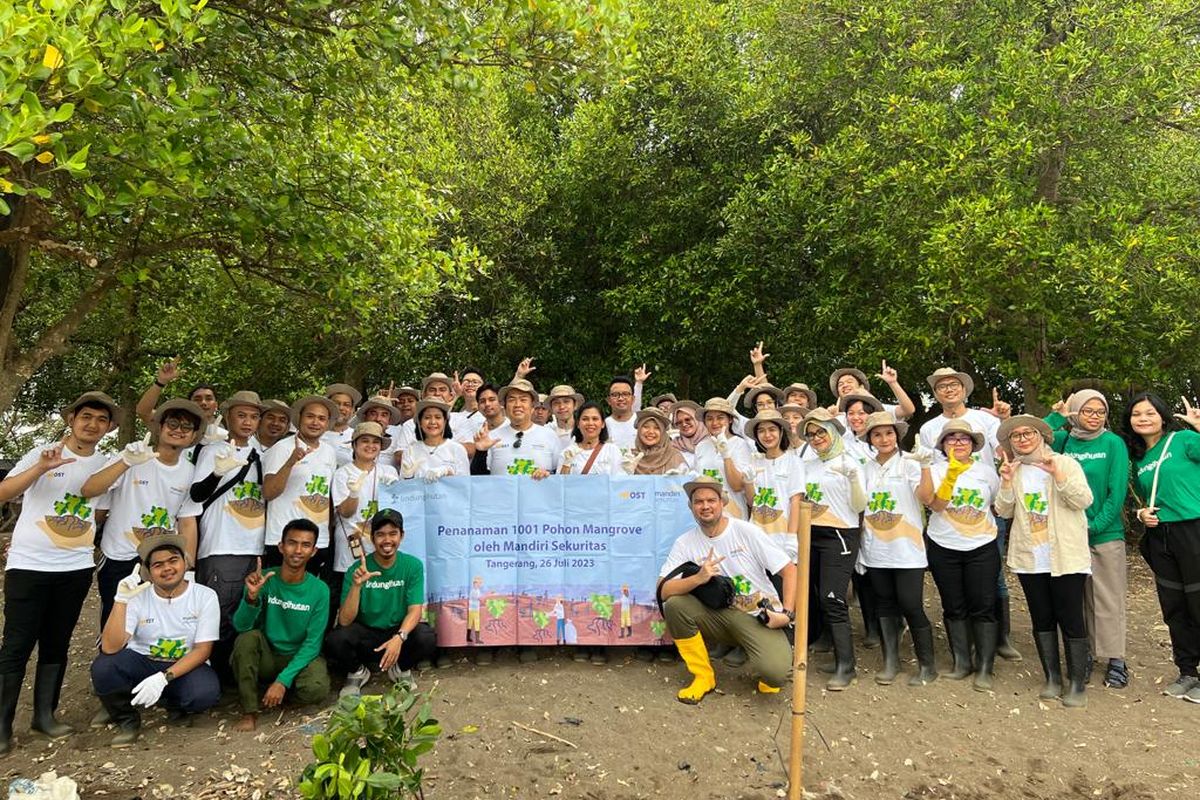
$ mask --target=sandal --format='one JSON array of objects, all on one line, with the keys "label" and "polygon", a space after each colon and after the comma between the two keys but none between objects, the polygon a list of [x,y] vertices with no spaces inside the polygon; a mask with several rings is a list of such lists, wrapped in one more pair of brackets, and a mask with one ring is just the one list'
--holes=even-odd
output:
[{"label": "sandal", "polygon": [[1109,688],[1122,689],[1127,687],[1129,680],[1129,675],[1127,667],[1124,661],[1120,659],[1110,659],[1104,681],[1104,685]]}]

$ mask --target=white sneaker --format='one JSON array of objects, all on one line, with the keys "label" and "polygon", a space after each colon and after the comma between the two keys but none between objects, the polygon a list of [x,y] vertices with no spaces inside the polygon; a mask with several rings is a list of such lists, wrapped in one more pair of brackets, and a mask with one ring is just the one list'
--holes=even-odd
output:
[{"label": "white sneaker", "polygon": [[371,675],[370,670],[364,666],[353,673],[348,674],[346,680],[345,684],[339,693],[339,697],[360,695],[363,687],[369,682]]},{"label": "white sneaker", "polygon": [[387,671],[388,679],[394,683],[405,683],[411,691],[416,691],[416,682],[412,675],[411,670],[401,670],[398,665],[394,665]]}]

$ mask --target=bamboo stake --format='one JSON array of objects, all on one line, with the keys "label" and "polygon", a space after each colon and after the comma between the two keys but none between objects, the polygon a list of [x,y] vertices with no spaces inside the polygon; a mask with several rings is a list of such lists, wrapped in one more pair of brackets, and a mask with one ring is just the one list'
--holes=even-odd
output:
[{"label": "bamboo stake", "polygon": [[797,538],[798,558],[794,600],[795,618],[793,658],[793,687],[788,774],[788,800],[800,800],[803,794],[803,751],[805,727],[809,596],[810,549],[812,504],[805,500],[800,500],[799,507]]}]

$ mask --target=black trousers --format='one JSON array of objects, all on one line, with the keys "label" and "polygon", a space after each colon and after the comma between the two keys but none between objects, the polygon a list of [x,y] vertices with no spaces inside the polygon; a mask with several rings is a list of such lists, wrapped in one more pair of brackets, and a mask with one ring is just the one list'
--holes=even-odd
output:
[{"label": "black trousers", "polygon": [[923,607],[924,568],[884,568],[870,567],[867,573],[877,600],[878,613],[880,617],[903,617],[907,622],[910,629],[922,629],[930,624]]},{"label": "black trousers", "polygon": [[218,597],[221,616],[218,641],[214,643],[209,662],[216,672],[223,685],[231,686],[236,684],[230,663],[230,659],[237,633],[233,626],[232,617],[239,605],[244,593],[245,577],[257,567],[257,557],[249,555],[212,555],[198,560],[195,571],[197,582],[214,590]]},{"label": "black trousers", "polygon": [[[376,628],[355,622],[350,625],[336,628],[325,637],[325,654],[331,668],[335,672],[352,673],[362,666],[378,671],[381,653],[374,650],[394,635],[395,629]],[[415,627],[402,646],[396,665],[403,670],[410,669],[422,660],[431,659],[436,651],[436,634],[428,624],[422,622]]]},{"label": "black trousers", "polygon": [[810,585],[816,587],[816,598],[824,624],[829,625],[849,622],[847,595],[858,551],[860,532],[858,528],[840,529],[823,526],[814,526],[811,533],[811,552]]},{"label": "black trousers", "polygon": [[1034,632],[1048,632],[1060,628],[1063,639],[1073,639],[1086,638],[1087,632],[1083,609],[1084,589],[1088,575],[1080,573],[1055,577],[1047,574],[1017,574],[1026,598]]},{"label": "black trousers", "polygon": [[947,619],[956,620],[969,618],[983,622],[996,622],[995,610],[997,591],[997,573],[1000,568],[999,550],[993,540],[971,550],[961,551],[943,547],[930,538],[926,537],[929,566],[940,595],[944,614]]},{"label": "black trousers", "polygon": [[866,573],[861,573],[856,569],[852,569],[851,576],[851,582],[857,597],[864,625],[864,631],[869,633],[873,626],[877,628],[880,614],[878,607],[878,600],[870,574],[873,568],[867,568]]},{"label": "black trousers", "polygon": [[117,586],[119,582],[130,575],[134,566],[139,563],[137,558],[126,560],[113,560],[103,556],[96,576],[98,593],[101,601],[100,620],[100,631],[102,632],[113,606]]},{"label": "black trousers", "polygon": [[1175,664],[1183,675],[1196,676],[1200,657],[1200,518],[1172,523],[1161,523],[1155,528],[1147,529],[1140,542],[1139,549],[1155,576],[1156,587],[1164,621],[1169,630]]},{"label": "black trousers", "polygon": [[48,572],[18,569],[8,569],[5,574],[3,639],[0,643],[0,675],[24,674],[33,649],[37,645],[39,665],[67,664],[70,641],[91,584],[93,569],[87,569],[64,572]]}]

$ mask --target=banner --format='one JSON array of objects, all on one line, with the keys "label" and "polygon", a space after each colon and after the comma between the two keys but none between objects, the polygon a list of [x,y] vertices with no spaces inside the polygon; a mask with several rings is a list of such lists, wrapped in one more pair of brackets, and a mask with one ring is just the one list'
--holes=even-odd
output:
[{"label": "banner", "polygon": [[665,643],[665,626],[654,599],[658,572],[677,536],[694,524],[680,477],[568,475],[535,481],[525,476],[484,476],[447,478],[434,483],[402,481],[380,489],[380,508],[392,508],[403,514],[405,534],[401,549],[422,560],[426,569],[427,618],[437,631],[440,647],[524,645],[648,645]]}]

